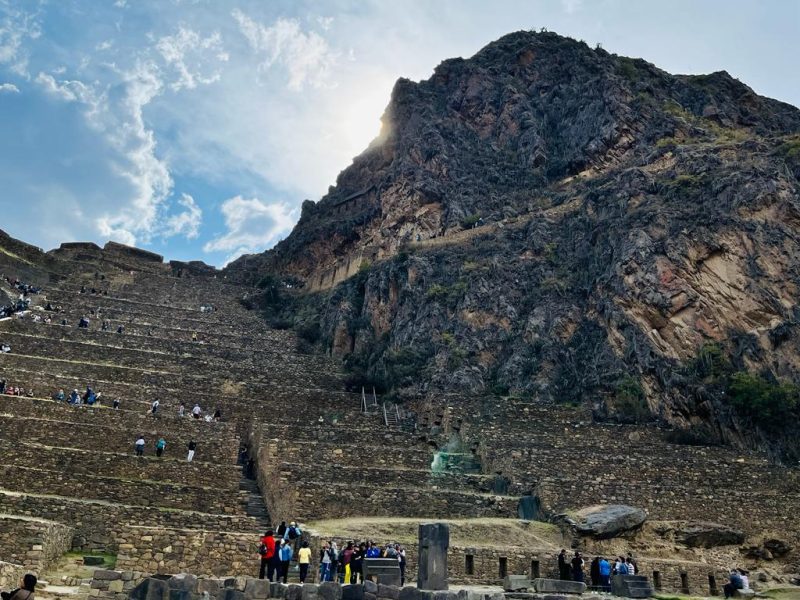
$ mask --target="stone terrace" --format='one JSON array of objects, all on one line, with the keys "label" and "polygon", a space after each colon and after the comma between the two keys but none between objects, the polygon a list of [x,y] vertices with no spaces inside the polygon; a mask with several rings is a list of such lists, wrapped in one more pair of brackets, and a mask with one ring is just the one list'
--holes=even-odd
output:
[{"label": "stone terrace", "polygon": [[[33,297],[35,306],[28,316],[0,321],[0,339],[12,346],[13,353],[0,355],[0,379],[34,392],[34,397],[0,396],[0,514],[11,515],[0,523],[0,531],[14,532],[35,523],[44,538],[57,538],[46,522],[70,532],[66,547],[119,552],[120,560],[147,564],[153,571],[179,568],[178,562],[222,574],[236,573],[244,556],[251,562],[258,535],[267,524],[259,514],[247,514],[254,501],[236,463],[244,432],[256,415],[277,415],[299,424],[301,414],[337,414],[359,406],[359,396],[342,392],[341,375],[333,363],[321,357],[296,353],[293,333],[269,329],[260,318],[240,305],[242,291],[210,276],[194,277],[138,251],[113,244],[102,250],[91,244],[68,244],[41,260],[53,268],[39,272],[26,268],[26,277],[44,287],[44,293]],[[83,391],[88,384],[103,395],[101,405],[76,407],[49,399],[58,389]],[[221,423],[176,416],[179,402],[184,402],[189,412],[196,401],[209,413],[219,408],[224,416]],[[25,561],[25,567],[38,570],[43,566],[10,549],[0,552],[0,560]],[[231,544],[229,556],[199,551],[205,542]],[[164,551],[166,531],[186,542],[175,546],[180,555]],[[133,442],[142,433],[147,443],[144,458],[133,455]],[[154,444],[160,436],[168,440],[164,457],[155,457]],[[190,439],[199,444],[193,463],[185,462]],[[150,402],[157,396],[162,403],[157,415],[149,414]],[[80,316],[90,317],[90,330],[76,328]],[[50,316],[53,323],[35,322],[32,315]],[[59,312],[42,311],[47,301],[61,308]],[[120,410],[109,408],[114,398],[121,400]],[[214,312],[201,312],[200,305],[214,305]],[[109,331],[99,329],[103,319],[111,322]],[[116,334],[117,324],[125,325],[125,333]]]}]

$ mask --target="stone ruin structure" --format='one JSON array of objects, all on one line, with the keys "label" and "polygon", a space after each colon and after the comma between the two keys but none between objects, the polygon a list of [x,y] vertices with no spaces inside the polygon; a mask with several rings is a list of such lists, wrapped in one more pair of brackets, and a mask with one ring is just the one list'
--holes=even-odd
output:
[{"label": "stone ruin structure", "polygon": [[[408,553],[407,580],[417,580],[416,526],[432,518],[450,523],[448,570],[451,583],[501,583],[506,576],[554,577],[559,548],[582,549],[588,563],[594,555],[614,556],[631,550],[656,589],[703,593],[724,582],[730,566],[744,566],[766,581],[787,581],[800,570],[800,522],[796,517],[800,479],[797,469],[771,466],[763,456],[722,448],[672,444],[656,426],[596,424],[586,408],[543,405],[512,398],[431,397],[403,407],[403,417],[388,425],[382,410],[362,410],[362,394],[345,392],[344,375],[333,358],[298,352],[293,331],[272,329],[242,302],[249,289],[227,282],[220,273],[202,263],[164,262],[159,255],[117,244],[66,244],[48,254],[1,234],[0,271],[44,288],[25,317],[0,320],[0,340],[13,348],[0,356],[0,379],[34,392],[32,397],[0,395],[0,583],[8,587],[25,569],[46,574],[64,552],[106,552],[116,555],[115,583],[108,596],[120,600],[145,576],[190,573],[208,578],[253,577],[258,573],[257,539],[270,524],[294,520],[302,523],[315,555],[321,540],[363,538],[404,543]],[[101,405],[74,407],[50,398],[58,389],[83,391],[88,384],[103,395]],[[610,504],[636,508],[642,518],[603,521]],[[188,417],[196,401],[207,414],[220,408],[222,420],[209,422]],[[239,458],[243,447],[254,462],[254,478],[248,478]],[[139,433],[147,442],[144,458],[135,457],[132,444]],[[156,459],[154,445],[161,436],[168,442],[165,456]],[[193,439],[198,445],[193,462],[186,462],[186,449]],[[242,580],[228,586],[213,584],[248,595]],[[91,319],[88,330],[75,327],[81,316]],[[47,302],[60,307],[60,313],[41,310]],[[155,397],[161,404],[155,416],[148,411]],[[0,285],[9,298],[15,293],[3,280]],[[187,417],[178,417],[179,403],[185,402]],[[50,324],[32,319],[50,315]]]}]

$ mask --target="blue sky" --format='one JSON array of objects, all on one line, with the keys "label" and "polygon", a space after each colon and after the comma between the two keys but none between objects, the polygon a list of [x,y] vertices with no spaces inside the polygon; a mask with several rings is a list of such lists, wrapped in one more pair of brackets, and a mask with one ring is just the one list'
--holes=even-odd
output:
[{"label": "blue sky", "polygon": [[800,54],[800,3],[795,0],[750,1],[726,0],[547,0],[503,1],[437,0],[369,1],[135,0],[0,0],[0,227],[16,237],[50,250],[63,241],[119,241],[144,247],[178,259],[199,259],[220,266],[242,253],[266,250],[289,233],[304,198],[318,199],[378,132],[379,120],[396,78],[425,79],[444,58],[472,55],[485,44],[513,30],[546,28],[623,55],[642,57],[673,73],[705,73],[724,69],[762,94],[800,106],[796,59]]}]

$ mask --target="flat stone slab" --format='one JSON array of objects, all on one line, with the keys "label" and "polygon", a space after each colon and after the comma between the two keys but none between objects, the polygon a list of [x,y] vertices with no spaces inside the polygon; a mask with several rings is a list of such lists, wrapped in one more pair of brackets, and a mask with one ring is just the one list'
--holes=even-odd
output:
[{"label": "flat stone slab", "polygon": [[532,587],[530,579],[524,575],[508,575],[504,578],[503,585],[503,589],[507,592],[511,592],[527,590]]},{"label": "flat stone slab", "polygon": [[586,585],[582,582],[568,581],[553,579],[538,578],[533,581],[533,586],[536,592],[548,594],[583,594],[586,590]]}]

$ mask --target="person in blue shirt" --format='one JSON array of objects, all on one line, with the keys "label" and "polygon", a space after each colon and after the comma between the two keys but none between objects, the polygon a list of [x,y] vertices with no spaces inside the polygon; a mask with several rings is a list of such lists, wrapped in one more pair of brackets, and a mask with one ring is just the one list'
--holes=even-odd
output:
[{"label": "person in blue shirt", "polygon": [[283,539],[280,539],[280,547],[278,553],[280,561],[280,570],[278,576],[278,581],[283,580],[283,583],[287,583],[288,574],[293,552],[292,546]]},{"label": "person in blue shirt", "polygon": [[601,558],[599,562],[599,568],[600,588],[604,591],[610,592],[610,585],[611,565],[605,558]]}]

